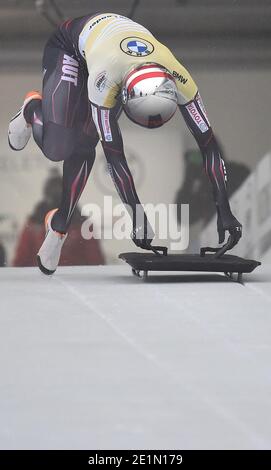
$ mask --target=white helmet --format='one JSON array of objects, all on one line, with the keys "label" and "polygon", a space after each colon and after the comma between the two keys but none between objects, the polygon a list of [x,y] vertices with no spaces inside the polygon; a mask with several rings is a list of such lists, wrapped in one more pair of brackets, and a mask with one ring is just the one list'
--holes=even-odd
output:
[{"label": "white helmet", "polygon": [[124,78],[122,86],[122,99],[123,109],[131,120],[136,123],[145,127],[152,128],[160,127],[169,120],[174,114],[177,108],[177,90],[174,78],[167,69],[157,64],[151,63],[134,67]]}]

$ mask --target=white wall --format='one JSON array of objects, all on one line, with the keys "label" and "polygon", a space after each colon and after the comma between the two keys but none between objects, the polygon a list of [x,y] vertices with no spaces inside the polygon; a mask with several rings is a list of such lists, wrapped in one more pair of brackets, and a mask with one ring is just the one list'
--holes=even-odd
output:
[{"label": "white wall", "polygon": [[263,154],[264,154],[271,148],[271,124],[270,120],[271,98],[270,86],[271,82],[271,69],[261,70],[254,70],[250,68],[246,70],[241,69],[231,70],[190,70],[193,76],[196,81],[207,109],[210,120],[225,149],[226,156],[230,159],[247,163],[250,167],[254,167]]},{"label": "white wall", "polygon": [[[252,259],[262,259],[269,260],[271,252],[271,170],[271,153],[268,153],[262,157],[254,170],[237,191],[233,195],[230,200],[233,213],[243,225],[243,235],[238,245],[234,248],[232,253],[241,256]],[[217,237],[216,217],[214,217],[201,233],[200,242],[200,246],[218,246]]]}]

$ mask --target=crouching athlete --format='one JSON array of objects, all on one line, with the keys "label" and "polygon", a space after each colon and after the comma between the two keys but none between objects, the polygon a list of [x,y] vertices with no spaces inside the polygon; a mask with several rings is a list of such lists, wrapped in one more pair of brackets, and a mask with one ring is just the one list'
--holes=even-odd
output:
[{"label": "crouching athlete", "polygon": [[[241,225],[231,212],[227,195],[225,166],[196,85],[188,72],[174,56],[169,49],[159,42],[146,28],[123,16],[111,13],[101,13],[65,21],[50,38],[44,50],[43,65],[43,95],[35,91],[27,94],[20,110],[10,122],[8,131],[9,143],[12,149],[20,150],[25,147],[32,133],[36,143],[48,159],[55,162],[63,161],[63,191],[60,206],[47,214],[45,219],[46,237],[38,253],[38,265],[44,273],[51,274],[56,270],[74,210],[90,174],[95,158],[95,147],[100,139],[112,178],[122,201],[128,206],[133,222],[132,238],[137,246],[148,249],[154,236],[138,197],[132,176],[125,157],[122,137],[118,122],[119,112],[123,109],[132,121],[147,128],[156,128],[168,121],[179,108],[188,127],[194,136],[201,150],[206,171],[211,181],[218,217],[219,243],[223,242],[227,230],[231,235],[231,249],[241,238]],[[143,217],[135,216],[140,207]]]}]

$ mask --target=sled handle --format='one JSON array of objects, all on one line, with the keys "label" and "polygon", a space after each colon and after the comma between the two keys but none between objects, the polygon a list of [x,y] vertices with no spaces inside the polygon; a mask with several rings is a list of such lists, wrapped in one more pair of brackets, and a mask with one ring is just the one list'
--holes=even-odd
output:
[{"label": "sled handle", "polygon": [[[167,247],[159,246],[151,246],[151,244],[149,249],[155,253],[156,255],[161,256],[167,256],[168,249]],[[163,253],[160,253],[161,252]]]},{"label": "sled handle", "polygon": [[200,250],[200,256],[203,257],[204,257],[206,253],[215,253],[214,257],[217,258],[218,258],[222,257],[232,244],[232,237],[230,234],[229,237],[227,241],[223,246],[218,248],[208,247],[202,247]]}]

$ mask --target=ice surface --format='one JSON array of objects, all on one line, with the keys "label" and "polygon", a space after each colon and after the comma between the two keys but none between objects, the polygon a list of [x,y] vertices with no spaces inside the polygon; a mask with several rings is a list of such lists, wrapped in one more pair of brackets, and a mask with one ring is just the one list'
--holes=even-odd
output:
[{"label": "ice surface", "polygon": [[271,448],[271,268],[261,267],[251,274],[245,275],[246,285],[235,284],[222,276],[213,274],[151,277],[147,284],[133,277],[128,265],[118,266],[60,268],[52,278],[45,277],[35,268],[2,268],[0,274],[0,449],[140,449]]}]

